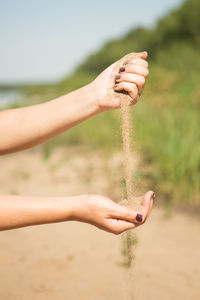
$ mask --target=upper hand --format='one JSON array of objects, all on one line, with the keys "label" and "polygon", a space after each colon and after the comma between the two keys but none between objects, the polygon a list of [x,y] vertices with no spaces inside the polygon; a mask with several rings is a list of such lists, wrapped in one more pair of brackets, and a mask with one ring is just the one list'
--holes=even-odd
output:
[{"label": "upper hand", "polygon": [[120,67],[116,76],[121,76],[115,79],[115,82],[110,82],[111,76],[117,62],[116,62],[103,71],[92,83],[92,87],[95,93],[97,100],[97,105],[104,110],[107,109],[117,108],[120,107],[120,101],[114,97],[111,100],[108,96],[107,91],[109,88],[113,88],[113,90],[118,92],[123,90],[129,93],[129,94],[133,100],[133,103],[136,103],[140,96],[144,87],[146,79],[149,73],[148,68],[148,64],[145,59],[146,59],[148,55],[147,52],[142,52],[139,59],[130,60],[125,64]]},{"label": "upper hand", "polygon": [[[101,229],[115,234],[119,234],[127,230],[132,229],[144,223],[151,211],[153,204],[154,194],[151,190],[144,195],[139,211],[135,211],[131,209],[121,205],[117,204],[111,200],[102,196],[98,195],[86,195],[80,196],[78,200],[76,200],[76,207],[73,212],[72,219],[73,220],[89,223]],[[139,220],[137,217],[138,213],[140,215]]]}]

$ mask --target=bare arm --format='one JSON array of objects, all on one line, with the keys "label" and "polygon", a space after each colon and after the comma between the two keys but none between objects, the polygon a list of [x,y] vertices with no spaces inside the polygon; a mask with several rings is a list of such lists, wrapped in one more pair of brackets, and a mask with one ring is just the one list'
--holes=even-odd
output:
[{"label": "bare arm", "polygon": [[141,54],[141,59],[138,59],[131,61],[119,71],[120,77],[116,82],[118,84],[114,87],[115,82],[110,82],[110,77],[112,73],[115,63],[109,67],[96,78],[92,83],[61,97],[45,103],[32,106],[15,109],[12,109],[0,112],[0,154],[4,154],[18,151],[32,147],[45,141],[67,130],[81,122],[105,110],[119,107],[120,103],[110,99],[107,94],[107,88],[113,88],[117,91],[126,90],[133,99],[138,99],[138,94],[140,94],[145,83],[145,79],[148,75],[148,64],[144,59],[148,56],[145,52]]},{"label": "bare arm", "polygon": [[4,196],[0,196],[0,230],[7,230],[27,226],[51,223],[68,221],[72,220],[79,221],[91,224],[103,230],[113,233],[118,234],[124,231],[135,227],[144,223],[152,208],[154,195],[150,190],[144,197],[140,208],[138,212],[132,210],[114,203],[112,200],[98,195],[83,195],[71,197],[34,197],[12,196],[8,195]]},{"label": "bare arm", "polygon": [[92,116],[100,112],[101,110],[98,106],[90,85],[84,87],[73,92],[48,102],[32,106],[8,110],[0,112],[0,154],[4,154],[19,151],[37,145],[65,131]]}]

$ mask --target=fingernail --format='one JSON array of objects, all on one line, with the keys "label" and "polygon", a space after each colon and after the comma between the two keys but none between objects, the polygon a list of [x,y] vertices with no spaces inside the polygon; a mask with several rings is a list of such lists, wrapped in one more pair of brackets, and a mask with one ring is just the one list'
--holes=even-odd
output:
[{"label": "fingernail", "polygon": [[155,197],[155,193],[153,193],[151,197],[151,199],[153,199],[154,201]]},{"label": "fingernail", "polygon": [[125,71],[125,67],[121,67],[119,70],[119,72],[124,72]]},{"label": "fingernail", "polygon": [[142,222],[143,216],[141,214],[137,214],[136,216],[136,220],[139,222]]},{"label": "fingernail", "polygon": [[122,76],[118,75],[115,77],[115,80],[119,80],[121,77]]}]

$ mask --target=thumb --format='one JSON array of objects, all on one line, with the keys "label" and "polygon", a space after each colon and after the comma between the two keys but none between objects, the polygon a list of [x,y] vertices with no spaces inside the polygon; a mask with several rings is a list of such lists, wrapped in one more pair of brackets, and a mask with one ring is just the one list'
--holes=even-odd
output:
[{"label": "thumb", "polygon": [[112,215],[112,217],[113,217],[119,220],[129,222],[133,224],[134,223],[138,223],[137,220],[137,214],[139,213],[130,208],[120,205],[116,205],[115,210]]}]

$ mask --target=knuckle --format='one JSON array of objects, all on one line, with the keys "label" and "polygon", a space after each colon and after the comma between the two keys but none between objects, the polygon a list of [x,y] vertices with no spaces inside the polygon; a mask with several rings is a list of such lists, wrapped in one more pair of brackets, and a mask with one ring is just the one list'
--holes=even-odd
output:
[{"label": "knuckle", "polygon": [[139,95],[137,95],[134,99],[134,103],[137,103],[139,99]]},{"label": "knuckle", "polygon": [[135,83],[132,88],[132,90],[134,93],[138,93],[138,89]]},{"label": "knuckle", "polygon": [[146,69],[145,74],[146,77],[148,77],[149,73],[149,71],[150,70]]},{"label": "knuckle", "polygon": [[142,75],[140,79],[140,84],[143,85],[145,84],[145,79]]},{"label": "knuckle", "polygon": [[130,222],[132,218],[131,219],[131,214],[129,213],[127,213],[126,218],[126,220]]}]

